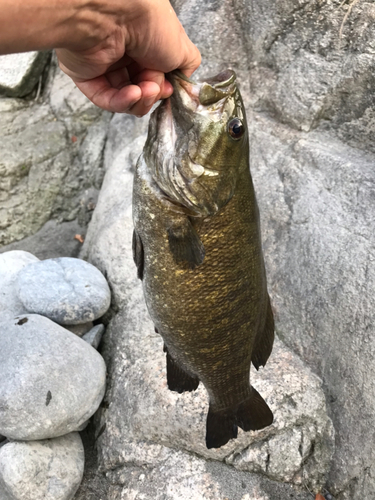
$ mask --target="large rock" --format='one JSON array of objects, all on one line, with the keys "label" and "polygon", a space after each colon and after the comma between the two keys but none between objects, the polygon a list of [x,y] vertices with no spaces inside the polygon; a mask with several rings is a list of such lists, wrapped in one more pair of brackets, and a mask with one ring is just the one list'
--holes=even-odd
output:
[{"label": "large rock", "polygon": [[0,95],[12,97],[22,97],[30,93],[36,85],[42,73],[49,55],[48,52],[37,52],[33,52],[19,53],[0,56]]},{"label": "large rock", "polygon": [[81,439],[78,433],[72,433],[62,437],[41,441],[19,442],[9,442],[0,449],[0,500],[71,500],[78,488],[82,479],[84,467],[84,451]]},{"label": "large rock", "polygon": [[220,499],[235,500],[274,500],[278,499],[311,500],[311,494],[306,491],[298,492],[290,485],[271,481],[262,475],[243,473],[222,463],[213,461],[206,461],[193,455],[155,445],[148,448],[146,467],[145,461],[133,463],[131,467],[120,467],[108,473],[107,477],[110,483],[108,498],[112,500],[132,499],[153,500],[216,500]]},{"label": "large rock", "polygon": [[50,259],[29,264],[17,277],[17,292],[20,300],[27,312],[43,315],[62,325],[71,325],[84,324],[95,320],[102,316],[109,308],[111,297],[110,290],[106,280],[99,270],[89,263],[78,259],[63,257],[62,258]]},{"label": "large rock", "polygon": [[[369,424],[375,417],[375,397],[371,382],[375,375],[374,316],[375,274],[372,266],[374,242],[374,146],[375,118],[373,99],[375,80],[375,4],[369,1],[349,2],[310,0],[236,0],[232,3],[223,1],[176,0],[175,5],[186,31],[198,45],[203,55],[202,71],[220,60],[236,68],[245,84],[243,93],[251,128],[250,155],[252,172],[259,201],[270,290],[275,307],[277,329],[283,340],[300,355],[323,380],[327,400],[336,431],[336,446],[328,487],[338,500],[375,498],[375,453],[369,433]],[[350,4],[353,8],[343,25]]]},{"label": "large rock", "polygon": [[275,308],[277,329],[283,340],[291,347],[323,378],[326,395],[336,431],[336,447],[328,487],[339,500],[375,498],[375,451],[368,436],[369,424],[375,417],[375,397],[371,382],[375,375],[374,311],[375,273],[371,264],[374,257],[374,142],[375,118],[373,104],[375,53],[375,5],[362,0],[354,6],[344,26],[342,39],[338,34],[345,14],[333,1],[272,2],[238,2],[247,14],[241,19],[249,19],[245,34],[249,41],[252,117],[251,164],[260,207],[270,290]]},{"label": "large rock", "polygon": [[0,321],[0,349],[2,361],[0,365],[0,433],[10,439],[23,440],[36,440],[57,437],[76,430],[96,411],[104,395],[106,378],[106,368],[103,359],[94,348],[78,337],[45,317],[29,314],[15,317],[3,316]]},{"label": "large rock", "polygon": [[82,245],[80,241],[80,236],[84,235],[86,230],[85,225],[81,226],[76,220],[59,223],[55,220],[49,220],[43,225],[41,229],[34,234],[19,241],[16,241],[0,248],[0,254],[12,250],[24,250],[34,255],[42,260],[49,258],[66,257],[77,257],[81,249]]},{"label": "large rock", "polygon": [[[231,65],[239,74],[251,129],[251,162],[261,212],[270,287],[276,310],[277,329],[285,342],[302,356],[323,379],[329,410],[337,429],[336,444],[329,485],[339,500],[375,497],[375,457],[369,436],[369,423],[375,418],[375,406],[372,385],[375,369],[373,339],[373,272],[371,266],[374,226],[372,209],[375,117],[373,103],[374,73],[374,3],[366,0],[342,3],[337,0],[232,0],[175,0],[174,5],[187,32],[200,48],[203,56],[200,74],[214,73]],[[48,88],[50,108],[58,119],[44,135],[45,128],[29,131],[34,104],[24,113],[25,104],[12,99],[3,100],[0,124],[6,169],[0,165],[0,201],[7,206],[0,214],[0,245],[34,233],[49,217],[80,218],[84,223],[89,218],[87,197],[81,196],[81,178],[90,186],[101,161],[103,148],[94,146],[99,155],[85,155],[95,166],[92,178],[89,163],[68,160],[67,183],[52,202],[35,204],[46,195],[37,189],[36,196],[17,196],[29,179],[21,159],[10,175],[7,151],[17,149],[20,142],[23,152],[27,151],[23,141],[32,138],[32,150],[36,149],[36,138],[45,137],[61,123],[67,129],[67,136],[59,132],[60,145],[65,141],[70,152],[80,145],[87,126],[96,122],[95,111],[59,71]],[[104,252],[96,258],[109,266],[116,303],[121,306],[132,289],[131,279],[124,278],[124,267],[133,265],[130,256],[123,256],[119,262],[108,263]],[[111,135],[105,155],[108,169],[114,162],[121,173],[124,151],[113,146],[124,139],[120,117],[112,121]],[[132,178],[128,171],[119,185],[113,186],[114,196],[106,209],[115,216],[127,202],[120,198]],[[137,149],[146,123],[137,121],[127,132]],[[114,241],[105,227],[107,218],[101,217],[94,226],[109,239],[100,243],[110,251]],[[353,7],[340,35],[340,29],[350,3]],[[51,162],[44,172],[58,177]],[[110,226],[114,234],[122,228],[119,221]],[[14,136],[19,123],[28,125]],[[71,135],[77,136],[77,143],[69,144]],[[100,132],[102,146],[106,140]],[[6,106],[17,113],[5,111]],[[94,142],[86,141],[85,148]]]},{"label": "large rock", "polygon": [[[51,71],[51,77],[40,100],[26,101],[10,98],[0,99],[0,247],[33,235],[42,228],[51,218],[58,223],[76,221],[84,230],[91,216],[103,177],[102,160],[102,153],[105,142],[108,121],[111,115],[98,109],[84,97],[69,78],[53,67]],[[56,247],[57,231],[44,233],[44,245]]]},{"label": "large rock", "polygon": [[[144,142],[144,135],[134,142],[130,134],[135,127],[135,119],[130,117],[117,117],[112,120],[110,139],[105,160],[110,162],[96,211],[92,220],[84,247],[84,254],[105,273],[112,286],[115,310],[120,310],[110,324],[103,341],[103,352],[109,366],[109,386],[104,407],[98,420],[101,465],[106,470],[117,468],[133,461],[150,463],[147,458],[149,443],[159,443],[167,447],[183,449],[210,459],[225,461],[239,469],[251,472],[262,472],[270,479],[292,483],[301,486],[306,483],[316,491],[324,484],[331,457],[333,433],[331,422],[327,416],[324,395],[321,389],[321,382],[306,369],[298,358],[277,341],[267,368],[258,374],[252,373],[252,381],[270,405],[275,414],[275,425],[256,433],[240,433],[239,438],[218,450],[207,450],[204,439],[208,402],[206,392],[202,385],[193,393],[178,395],[167,390],[162,338],[155,334],[144,303],[141,283],[137,279],[131,251],[132,228],[131,211],[131,178],[135,162]],[[136,122],[141,129],[143,122]],[[195,497],[192,489],[190,496]],[[131,449],[131,457],[127,456]]]},{"label": "large rock", "polygon": [[[268,190],[259,197],[262,215],[270,288],[276,312],[277,328],[280,336],[323,376],[328,400],[338,435],[340,453],[334,458],[330,487],[337,495],[340,500],[363,492],[363,498],[373,498],[375,485],[364,469],[370,467],[375,457],[371,442],[368,438],[368,422],[375,413],[375,400],[371,385],[372,375],[375,371],[373,323],[372,298],[375,291],[375,273],[371,263],[374,258],[374,234],[373,195],[375,183],[374,167],[375,157],[361,153],[322,133],[315,132],[296,140],[286,128],[259,117],[254,132],[253,157],[256,184],[260,185],[268,177]],[[346,482],[350,476],[353,480],[346,490]]]},{"label": "large rock", "polygon": [[16,284],[18,272],[31,263],[38,262],[39,259],[30,253],[20,250],[15,250],[0,254],[0,312],[9,311],[14,315],[21,314],[27,311],[18,296]]}]

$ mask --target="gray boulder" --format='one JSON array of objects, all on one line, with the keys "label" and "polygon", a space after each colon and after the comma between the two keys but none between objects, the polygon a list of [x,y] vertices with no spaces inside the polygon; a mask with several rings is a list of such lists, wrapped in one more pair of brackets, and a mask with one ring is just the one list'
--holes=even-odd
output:
[{"label": "gray boulder", "polygon": [[84,467],[84,451],[82,442],[78,433],[72,433],[62,437],[41,441],[19,442],[9,442],[0,449],[0,500],[72,500],[78,488],[82,479]]},{"label": "gray boulder", "polygon": [[[202,385],[193,393],[178,395],[167,390],[162,338],[154,332],[144,302],[141,284],[137,279],[131,251],[132,228],[131,213],[131,177],[135,162],[144,141],[144,136],[135,141],[131,138],[124,139],[133,129],[134,119],[130,117],[115,117],[111,126],[115,131],[106,156],[112,163],[107,172],[98,204],[88,232],[83,251],[85,256],[105,272],[112,286],[115,310],[119,310],[107,329],[102,350],[109,367],[109,385],[105,403],[98,418],[100,463],[104,470],[110,470],[133,462],[150,464],[148,457],[150,444],[155,443],[192,452],[208,459],[223,461],[243,471],[262,473],[272,480],[288,482],[301,487],[306,483],[316,492],[324,484],[333,449],[333,427],[327,415],[324,395],[321,388],[321,381],[306,369],[301,361],[278,340],[266,368],[259,373],[252,373],[252,382],[270,405],[275,415],[275,424],[257,433],[240,433],[239,437],[218,450],[207,450],[205,444],[205,423],[208,406],[207,394]],[[194,498],[193,492],[186,498]]]},{"label": "gray boulder", "polygon": [[[80,243],[73,238],[76,233],[83,234],[93,211],[103,177],[102,156],[108,121],[111,115],[94,106],[75,86],[71,80],[60,72],[53,63],[43,93],[38,101],[9,98],[0,99],[0,247],[19,241],[34,234],[44,228],[37,240],[27,242],[25,247],[42,258],[66,255],[67,248],[76,253]],[[61,243],[60,234],[72,239],[65,247]],[[53,227],[45,225],[51,219],[56,223]],[[43,237],[44,250],[40,250],[40,242]]]},{"label": "gray boulder", "polygon": [[[373,101],[375,54],[375,5],[370,1],[347,2],[339,8],[339,2],[268,0],[260,2],[235,1],[241,12],[241,29],[247,41],[249,76],[253,91],[248,97],[251,132],[250,154],[252,171],[261,213],[264,245],[270,289],[276,313],[277,330],[282,339],[323,379],[326,398],[336,431],[336,448],[327,488],[340,500],[375,498],[375,450],[369,437],[369,423],[375,419],[375,395],[372,381],[375,376],[375,303],[374,237],[375,231],[374,207],[375,121]],[[344,18],[351,3],[353,7],[343,27]],[[192,24],[187,32],[196,34]]]},{"label": "gray boulder", "polygon": [[84,236],[86,229],[85,225],[81,226],[77,220],[62,222],[60,223],[55,220],[49,220],[35,233],[19,241],[16,241],[0,248],[0,254],[12,250],[24,250],[33,254],[41,260],[49,258],[66,257],[77,257],[83,244],[78,240],[76,235]]},{"label": "gray boulder", "polygon": [[110,291],[106,280],[99,270],[91,264],[79,259],[63,257],[54,259],[49,259],[30,264],[18,275],[17,282],[18,297],[27,311],[45,316],[62,325],[74,325],[87,323],[101,317],[109,308],[111,297]]},{"label": "gray boulder", "polygon": [[77,336],[44,317],[31,314],[5,318],[0,319],[0,349],[2,360],[0,367],[0,433],[10,439],[23,440],[36,440],[57,437],[76,430],[96,411],[104,395],[106,378],[106,369],[104,361],[97,351]]},{"label": "gray boulder", "polygon": [[19,271],[29,264],[40,261],[39,259],[30,253],[20,250],[16,251],[11,251],[1,254],[0,255],[0,312],[6,311],[10,312],[14,315],[21,314],[27,311],[18,297],[16,286],[16,281]]},{"label": "gray boulder", "polygon": [[[159,445],[154,445],[149,447],[147,454],[147,466],[145,462],[137,461],[130,467],[123,466],[107,473],[107,477],[110,484],[107,498],[113,500],[132,499],[153,500],[216,500],[220,499],[235,500],[284,500],[288,499],[301,500],[311,500],[312,496],[306,491],[297,492],[293,486],[272,481],[261,475],[244,473],[217,461],[207,461],[193,455],[169,449]],[[128,456],[124,452],[124,457]]]},{"label": "gray boulder", "polygon": [[[279,335],[323,380],[327,403],[336,429],[336,449],[327,486],[338,499],[375,498],[375,452],[369,434],[369,423],[375,419],[375,402],[372,381],[375,373],[374,350],[374,275],[373,271],[374,225],[373,206],[375,149],[374,144],[375,118],[373,100],[375,53],[374,3],[365,0],[345,2],[306,0],[253,1],[243,0],[177,0],[173,3],[188,34],[201,50],[204,60],[199,75],[213,73],[230,66],[237,71],[248,114],[251,166],[260,208],[268,276]],[[110,283],[117,283],[114,294],[120,305],[130,287],[126,281],[121,284],[113,271]],[[116,162],[120,155],[113,152],[113,144],[119,131],[112,131],[113,141],[109,141],[105,157]],[[110,237],[103,220],[96,227]],[[123,257],[123,266],[131,265],[131,258]],[[105,263],[104,253],[94,257]],[[120,206],[107,203],[115,212]],[[138,135],[131,136],[135,147]],[[351,4],[353,8],[342,26]],[[114,222],[112,231],[120,227]]]},{"label": "gray boulder", "polygon": [[30,93],[36,86],[46,64],[49,54],[48,52],[37,52],[33,52],[19,53],[0,56],[0,95],[4,95],[10,97],[22,97]]}]

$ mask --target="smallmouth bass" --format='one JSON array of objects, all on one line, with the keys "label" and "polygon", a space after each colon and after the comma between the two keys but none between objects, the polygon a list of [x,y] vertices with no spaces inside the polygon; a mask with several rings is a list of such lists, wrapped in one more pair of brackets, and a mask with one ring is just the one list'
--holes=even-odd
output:
[{"label": "smallmouth bass", "polygon": [[260,236],[259,215],[249,168],[248,132],[244,107],[233,71],[228,70],[202,82],[194,82],[177,71],[168,76],[174,87],[174,94],[162,103],[151,115],[147,140],[138,162],[134,179],[133,202],[133,254],[139,277],[142,281],[146,304],[156,330],[163,337],[167,368],[167,379],[169,390],[180,392],[195,390],[201,380],[208,392],[210,401],[206,425],[206,448],[218,448],[237,436],[238,426],[245,431],[261,429],[273,423],[273,414],[264,400],[250,384],[250,363],[257,368],[264,366],[272,350],[274,335],[274,322],[268,294]]}]

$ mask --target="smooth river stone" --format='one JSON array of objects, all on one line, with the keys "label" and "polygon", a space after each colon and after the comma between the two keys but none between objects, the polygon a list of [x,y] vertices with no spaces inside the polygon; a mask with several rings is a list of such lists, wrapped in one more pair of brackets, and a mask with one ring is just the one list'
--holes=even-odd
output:
[{"label": "smooth river stone", "polygon": [[17,251],[11,251],[0,254],[0,312],[8,311],[14,314],[14,315],[26,312],[25,308],[18,297],[16,289],[16,278],[20,270],[31,263],[38,262],[38,258],[28,252],[16,250]]},{"label": "smooth river stone", "polygon": [[108,284],[101,272],[94,266],[80,259],[62,257],[37,262],[29,265],[18,275],[17,282],[18,295],[27,311],[45,316],[62,325],[75,325],[92,321],[102,316],[109,307],[111,298]]},{"label": "smooth river stone", "polygon": [[80,485],[84,470],[84,449],[79,433],[74,432],[62,437],[47,440],[24,442],[9,442],[0,449],[0,500],[71,500]]},{"label": "smooth river stone", "polygon": [[104,395],[106,376],[106,366],[100,354],[85,341],[43,316],[28,314],[12,318],[6,316],[0,320],[0,434],[14,440],[37,440],[57,437],[79,429],[81,425],[89,419],[97,409]]}]

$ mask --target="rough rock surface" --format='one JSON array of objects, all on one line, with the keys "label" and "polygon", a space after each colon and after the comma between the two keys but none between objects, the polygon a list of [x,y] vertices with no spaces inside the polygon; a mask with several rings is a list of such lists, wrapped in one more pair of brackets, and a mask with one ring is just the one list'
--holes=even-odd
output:
[{"label": "rough rock surface", "polygon": [[146,467],[144,462],[137,462],[128,467],[120,468],[106,475],[111,484],[109,488],[108,497],[112,500],[132,499],[153,500],[180,500],[184,499],[205,500],[273,500],[311,500],[312,496],[306,491],[298,492],[290,485],[270,481],[262,475],[250,474],[238,471],[219,462],[211,461],[206,461],[193,455],[159,446],[154,446],[148,451],[147,460],[152,466]]},{"label": "rough rock surface", "polygon": [[1,254],[0,255],[0,311],[10,311],[15,315],[27,312],[20,300],[17,293],[16,284],[17,276],[20,270],[31,263],[38,262],[39,259],[30,253],[20,250],[16,251],[11,251]]},{"label": "rough rock surface", "polygon": [[[49,79],[45,85],[44,91],[38,100],[26,100],[11,98],[0,98],[0,247],[33,235],[51,219],[58,223],[76,221],[84,228],[90,219],[103,178],[102,153],[105,142],[107,125],[111,114],[98,109],[84,97],[69,78],[52,65]],[[51,241],[52,247],[56,247],[56,232],[44,234],[46,244]]]},{"label": "rough rock surface", "polygon": [[26,53],[21,53],[5,55],[0,55],[0,95],[12,97],[22,97],[30,93],[36,85],[42,73],[49,55],[48,52],[30,52]]},{"label": "rough rock surface", "polygon": [[103,315],[109,307],[111,298],[110,290],[106,280],[99,270],[89,263],[78,259],[63,257],[62,258],[50,259],[30,264],[17,276],[17,289],[19,298],[27,312],[43,315],[62,325],[72,325],[83,324],[97,319]]},{"label": "rough rock surface", "polygon": [[[251,164],[261,213],[269,281],[279,334],[323,379],[329,410],[336,428],[336,447],[328,487],[338,500],[356,500],[375,497],[375,452],[372,444],[370,424],[375,418],[375,401],[372,385],[375,369],[373,324],[374,275],[372,265],[374,222],[372,206],[375,181],[373,174],[375,117],[374,108],[375,9],[373,1],[309,0],[175,0],[174,5],[187,32],[200,48],[203,58],[200,74],[209,74],[232,66],[239,75],[251,130]],[[82,98],[67,79],[58,72],[44,94],[49,98],[38,104],[10,99],[0,101],[0,246],[35,233],[50,217],[66,221],[79,219],[86,224],[97,193],[94,180],[102,178],[101,155],[82,155],[82,159],[94,158],[93,178],[90,169],[75,162],[85,134],[101,115]],[[131,257],[123,255],[119,262],[109,263],[117,307],[131,289],[131,281],[120,282],[124,269],[132,265]],[[125,152],[113,148],[114,141],[123,141],[121,118],[114,117],[106,152],[107,168],[115,162],[120,173]],[[116,216],[126,202],[120,198],[132,175],[126,172],[127,177],[114,187],[114,199],[106,207],[106,216]],[[42,191],[40,186],[30,191],[40,164],[41,178],[55,182],[57,194]],[[146,124],[136,121],[131,129],[124,128],[137,149]],[[19,148],[22,152],[14,165],[7,151]],[[103,218],[95,223],[100,232],[110,237]],[[63,150],[64,182],[62,188],[59,173]],[[110,238],[101,246],[122,245]],[[122,227],[120,223],[111,226],[114,235]],[[43,148],[49,140],[50,157]],[[82,196],[82,185],[88,188],[88,195]],[[51,109],[57,122],[47,118]],[[60,162],[54,171],[53,158]],[[51,162],[44,171],[44,160]],[[43,136],[43,145],[36,142]],[[72,144],[73,135],[79,139]]]},{"label": "rough rock surface", "polygon": [[25,238],[20,241],[16,241],[0,248],[0,254],[12,250],[24,250],[34,255],[42,260],[49,258],[66,257],[77,257],[83,244],[77,239],[77,235],[81,236],[85,234],[86,230],[85,225],[80,225],[77,220],[58,223],[56,220],[50,220],[45,223],[41,229],[34,234]]},{"label": "rough rock surface", "polygon": [[240,1],[235,2],[241,14],[241,26],[248,46],[251,93],[248,100],[251,119],[251,165],[260,207],[270,290],[275,308],[277,329],[282,339],[292,348],[323,378],[327,400],[336,431],[336,451],[333,458],[328,488],[338,500],[375,498],[375,454],[369,424],[375,417],[375,401],[373,383],[375,372],[374,298],[375,293],[374,246],[375,223],[373,205],[375,185],[374,111],[375,61],[375,6],[373,2],[361,0],[354,5],[340,35],[340,29],[350,2],[339,8],[341,1]]},{"label": "rough rock surface", "polygon": [[[372,381],[375,373],[373,300],[375,277],[373,269],[374,228],[373,203],[375,180],[373,168],[375,119],[373,93],[375,81],[374,3],[364,0],[357,2],[334,0],[248,0],[222,1],[176,0],[174,4],[185,29],[201,50],[204,59],[200,74],[214,73],[231,65],[239,74],[251,130],[251,166],[261,212],[264,244],[270,290],[276,311],[276,327],[283,340],[299,354],[322,377],[330,412],[336,429],[336,449],[327,486],[338,500],[375,498],[375,458],[369,423],[375,419],[375,401]],[[121,205],[113,203],[112,210],[118,210]],[[127,283],[122,283],[121,290],[126,293]],[[124,266],[132,264],[124,259]]]},{"label": "rough rock surface", "polygon": [[23,440],[35,440],[57,437],[76,430],[96,411],[104,395],[106,378],[106,368],[103,359],[98,352],[80,338],[45,317],[29,314],[15,317],[1,317],[0,322],[0,349],[2,360],[0,367],[0,433],[10,439]]},{"label": "rough rock surface", "polygon": [[0,449],[0,500],[71,500],[78,488],[82,478],[84,467],[84,452],[81,438],[78,433],[72,433],[61,437],[42,441],[18,442],[9,442]]},{"label": "rough rock surface", "polygon": [[91,261],[105,272],[112,287],[115,309],[121,309],[110,323],[103,341],[103,354],[108,364],[109,386],[105,403],[98,421],[101,466],[107,471],[131,463],[150,463],[147,458],[152,443],[159,443],[167,447],[182,449],[211,459],[224,461],[244,471],[261,472],[270,479],[292,483],[300,486],[305,483],[316,491],[324,484],[332,453],[333,428],[326,412],[325,400],[319,379],[307,371],[299,360],[280,343],[276,342],[273,355],[266,368],[259,373],[252,373],[252,381],[275,413],[275,424],[257,433],[240,433],[240,437],[218,450],[207,450],[204,441],[208,402],[206,392],[202,385],[193,393],[179,395],[168,390],[166,385],[165,362],[161,337],[155,334],[144,303],[141,283],[137,279],[131,251],[132,228],[131,213],[132,170],[143,143],[144,135],[136,143],[131,137],[134,121],[132,117],[117,117],[113,119],[105,162],[110,161],[112,166],[108,169],[95,213],[91,223],[84,248]]}]

